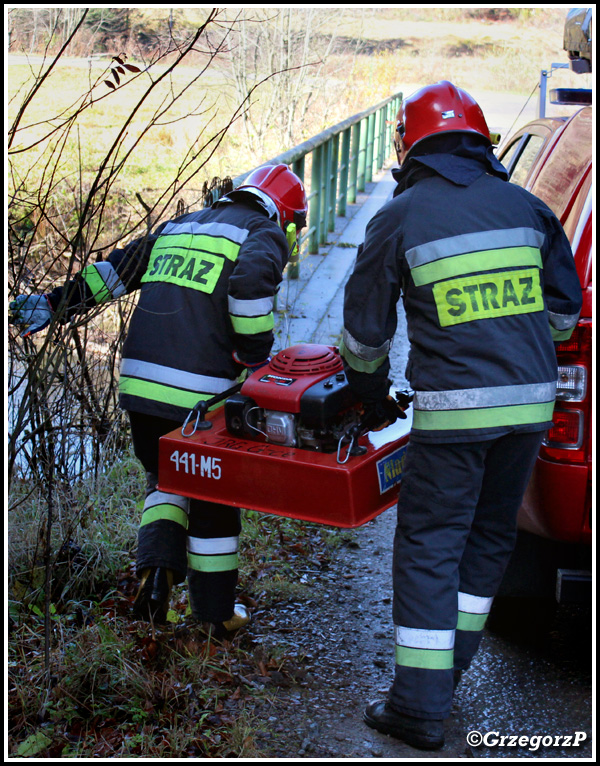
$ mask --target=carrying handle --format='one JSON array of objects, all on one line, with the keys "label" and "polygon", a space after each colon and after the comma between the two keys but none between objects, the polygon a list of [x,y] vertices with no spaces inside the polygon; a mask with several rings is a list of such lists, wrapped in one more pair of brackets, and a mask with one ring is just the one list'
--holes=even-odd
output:
[{"label": "carrying handle", "polygon": [[[192,409],[189,413],[182,427],[182,436],[187,437],[191,437],[199,430],[209,430],[212,426],[212,422],[205,419],[206,415],[210,408],[241,390],[243,382],[241,382],[207,400],[200,400]],[[185,432],[187,425],[196,413],[196,419],[192,431],[188,433]]]},{"label": "carrying handle", "polygon": [[[373,424],[369,422],[369,417],[362,419],[359,423],[352,426],[345,432],[342,435],[338,443],[337,456],[337,462],[340,464],[345,464],[351,456],[366,454],[366,448],[358,443],[358,439],[373,428]],[[414,392],[410,389],[403,389],[395,392],[395,399],[399,407],[398,418],[403,419],[407,417],[404,411],[409,407],[414,398]],[[343,442],[348,438],[349,444],[345,459],[341,459],[341,453]]]}]

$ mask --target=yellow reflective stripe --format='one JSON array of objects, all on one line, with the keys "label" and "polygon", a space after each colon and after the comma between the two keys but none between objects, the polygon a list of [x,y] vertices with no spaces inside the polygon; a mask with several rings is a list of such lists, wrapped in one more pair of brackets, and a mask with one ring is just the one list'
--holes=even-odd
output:
[{"label": "yellow reflective stripe", "polygon": [[188,566],[195,571],[206,572],[222,572],[236,570],[238,567],[238,554],[236,553],[221,555],[201,555],[188,552]]},{"label": "yellow reflective stripe", "polygon": [[413,406],[414,410],[468,410],[517,405],[525,405],[554,402],[556,397],[556,380],[546,382],[523,384],[434,391],[416,391]]},{"label": "yellow reflective stripe", "polygon": [[396,645],[395,657],[397,665],[419,668],[438,670],[452,669],[454,665],[454,649],[448,649],[442,650],[417,648]]},{"label": "yellow reflective stripe", "polygon": [[570,339],[573,332],[573,328],[566,330],[559,330],[550,325],[551,334],[554,342],[563,342]]},{"label": "yellow reflective stripe", "polygon": [[172,386],[177,389],[216,395],[222,393],[235,384],[237,380],[199,374],[159,364],[131,358],[123,358],[121,364],[121,376],[140,379],[168,386]]},{"label": "yellow reflective stripe", "polygon": [[474,632],[483,631],[488,615],[487,613],[479,614],[458,611],[457,630]]},{"label": "yellow reflective stripe", "polygon": [[269,331],[274,328],[274,315],[271,313],[267,315],[256,317],[246,317],[231,315],[230,316],[234,332],[249,335]]},{"label": "yellow reflective stripe", "polygon": [[233,242],[221,237],[215,237],[203,234],[178,233],[180,234],[170,234],[159,236],[153,248],[152,254],[176,250],[190,250],[201,251],[202,254],[207,253],[223,256],[232,261],[236,260],[238,256],[240,248],[240,244]]},{"label": "yellow reflective stripe", "polygon": [[413,417],[413,428],[421,430],[458,430],[488,428],[539,423],[551,421],[555,402],[544,402],[544,403],[475,409],[443,410],[434,411],[414,410]]},{"label": "yellow reflective stripe", "polygon": [[208,400],[215,395],[195,392],[185,391],[169,386],[129,377],[125,376],[121,376],[119,383],[119,390],[121,394],[136,396],[154,401],[158,401],[191,410],[200,400]]},{"label": "yellow reflective stripe", "polygon": [[528,269],[515,271],[465,277],[434,284],[433,294],[437,309],[440,326],[445,327],[477,320],[495,318],[544,311],[544,303],[540,280],[540,273],[538,269]]},{"label": "yellow reflective stripe", "polygon": [[140,527],[162,520],[166,520],[174,522],[182,526],[187,530],[188,526],[188,517],[184,510],[175,505],[167,504],[161,504],[152,507],[144,511],[141,518]]},{"label": "yellow reflective stripe", "polygon": [[534,247],[510,247],[474,252],[447,257],[417,266],[411,269],[411,274],[416,285],[421,286],[442,280],[474,273],[514,267],[522,268],[532,266],[539,268],[543,267],[540,250]]},{"label": "yellow reflective stripe", "polygon": [[343,339],[340,343],[339,350],[342,357],[344,358],[351,368],[359,372],[373,373],[384,363],[388,355],[386,354],[372,361],[367,361],[357,356],[349,350]]},{"label": "yellow reflective stripe", "polygon": [[84,267],[81,272],[81,275],[90,289],[97,304],[104,303],[112,298],[112,294],[110,290],[94,265]]}]

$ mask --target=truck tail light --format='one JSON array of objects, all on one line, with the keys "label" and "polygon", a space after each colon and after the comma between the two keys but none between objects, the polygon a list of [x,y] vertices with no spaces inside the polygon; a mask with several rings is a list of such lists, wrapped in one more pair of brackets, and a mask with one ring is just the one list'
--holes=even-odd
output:
[{"label": "truck tail light", "polygon": [[549,447],[568,449],[580,449],[583,443],[584,422],[583,411],[575,409],[563,409],[555,408],[553,415],[553,425],[544,439],[544,444]]},{"label": "truck tail light", "polygon": [[585,399],[587,390],[587,369],[581,365],[558,366],[558,378],[556,396],[557,401],[565,401],[580,402]]},{"label": "truck tail light", "polygon": [[592,329],[591,322],[581,321],[574,329],[572,335],[568,340],[562,342],[558,345],[556,350],[559,358],[566,354],[575,354],[581,356],[591,355],[592,347]]}]

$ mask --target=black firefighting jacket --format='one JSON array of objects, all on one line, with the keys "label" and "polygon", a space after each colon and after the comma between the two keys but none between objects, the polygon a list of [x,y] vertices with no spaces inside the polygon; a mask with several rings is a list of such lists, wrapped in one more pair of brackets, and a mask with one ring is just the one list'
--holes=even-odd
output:
[{"label": "black firefighting jacket", "polygon": [[119,384],[121,405],[124,409],[181,421],[201,399],[209,399],[234,385],[243,367],[234,359],[233,352],[244,365],[261,362],[268,356],[273,340],[273,302],[287,260],[288,248],[284,232],[260,207],[250,202],[221,200],[210,208],[184,215],[160,225],[153,234],[111,252],[106,260],[85,267],[76,279],[53,291],[48,297],[56,309],[62,301],[67,303],[67,316],[139,289],[139,297],[124,345]]},{"label": "black firefighting jacket", "polygon": [[469,139],[455,136],[450,150],[436,151],[415,156],[394,173],[398,184],[394,196],[371,220],[346,289],[342,349],[351,385],[363,401],[382,399],[389,389],[389,351],[397,324],[396,304],[401,295],[406,315],[410,348],[406,377],[414,391],[412,440],[447,442],[482,440],[508,432],[544,430],[550,426],[556,390],[557,366],[554,342],[569,336],[578,319],[583,298],[569,243],[555,215],[542,201],[516,185],[506,182],[506,173],[488,149]]}]

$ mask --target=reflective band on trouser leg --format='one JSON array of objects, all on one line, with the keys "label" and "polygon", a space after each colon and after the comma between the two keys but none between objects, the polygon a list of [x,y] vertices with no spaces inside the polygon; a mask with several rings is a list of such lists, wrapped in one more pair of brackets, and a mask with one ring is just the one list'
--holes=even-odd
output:
[{"label": "reflective band on trouser leg", "polygon": [[188,570],[189,602],[195,620],[217,623],[230,619],[233,613],[238,573],[238,536],[217,538],[208,538],[188,537]]},{"label": "reflective band on trouser leg", "polygon": [[139,575],[143,569],[153,566],[163,567],[172,570],[175,574],[174,582],[181,582],[186,576],[186,546],[189,499],[184,497],[156,490],[146,497],[138,535],[137,571]]},{"label": "reflective band on trouser leg", "polygon": [[436,670],[441,670],[453,668],[454,630],[425,630],[396,626],[396,664],[404,666]]},{"label": "reflective band on trouser leg", "polygon": [[481,597],[459,592],[458,597],[458,615],[455,642],[455,670],[466,670],[477,652],[483,635],[483,630],[493,602],[493,597]]},{"label": "reflective band on trouser leg", "polygon": [[188,565],[190,569],[202,572],[222,572],[237,569],[238,565],[238,537],[205,539],[188,537]]},{"label": "reflective band on trouser leg", "polygon": [[390,689],[390,702],[404,713],[426,719],[442,719],[446,714],[443,710],[446,698],[451,700],[452,693],[454,658],[454,630],[415,629],[396,626],[395,680]]},{"label": "reflective band on trouser leg", "polygon": [[186,530],[188,526],[188,519],[187,512],[189,501],[187,498],[171,494],[161,492],[157,490],[149,495],[146,499],[140,526],[144,526],[160,520],[166,520],[174,522],[180,525]]},{"label": "reflective band on trouser leg", "polygon": [[458,611],[457,630],[468,631],[482,631],[484,627],[492,605],[493,598],[489,597],[481,597],[459,592],[458,595]]},{"label": "reflective band on trouser leg", "polygon": [[395,677],[389,693],[390,704],[399,712],[425,719],[444,719],[452,710],[454,668],[456,651],[457,597],[459,588],[458,567],[469,532],[470,522],[476,506],[483,462],[479,447],[468,444],[430,444],[411,441],[408,448],[398,504],[398,516],[394,544],[394,562],[393,571],[394,593],[393,615],[396,628],[396,654]]}]

